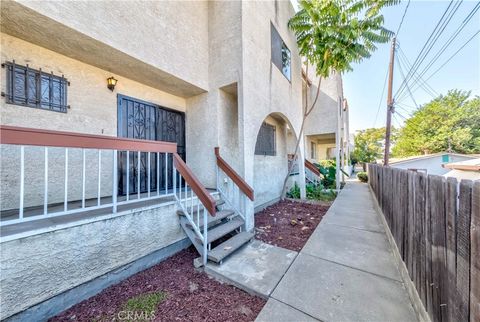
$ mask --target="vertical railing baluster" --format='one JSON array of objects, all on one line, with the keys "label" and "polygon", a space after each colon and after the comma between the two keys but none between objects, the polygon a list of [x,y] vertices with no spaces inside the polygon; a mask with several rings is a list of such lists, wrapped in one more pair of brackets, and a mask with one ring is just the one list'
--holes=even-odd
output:
[{"label": "vertical railing baluster", "polygon": [[207,243],[208,239],[208,230],[207,219],[208,213],[207,209],[204,209],[203,222],[203,252],[202,257],[203,265],[206,265],[207,261],[207,255],[208,251],[207,247],[208,247]]},{"label": "vertical railing baluster", "polygon": [[141,155],[140,151],[137,151],[137,199],[140,199],[140,179],[141,175],[140,166],[140,159]]},{"label": "vertical railing baluster", "polygon": [[161,153],[157,152],[157,167],[156,165],[157,171],[157,196],[161,195],[160,194],[160,167],[159,169],[160,161],[160,154]]},{"label": "vertical railing baluster", "polygon": [[101,151],[99,148],[98,153],[98,186],[97,201],[97,205],[100,206],[101,202]]},{"label": "vertical railing baluster", "polygon": [[199,213],[199,203],[200,205],[199,200],[197,197],[197,214],[196,218],[197,216],[197,222],[199,226],[200,221],[198,220],[200,220]]},{"label": "vertical railing baluster", "polygon": [[173,193],[176,197],[176,169],[172,158],[172,173],[173,189]]},{"label": "vertical railing baluster", "polygon": [[85,208],[85,192],[86,174],[86,165],[85,161],[86,151],[85,149],[82,149],[82,208]]},{"label": "vertical railing baluster", "polygon": [[65,175],[64,182],[64,211],[66,212],[68,209],[68,165],[69,153],[69,149],[67,148],[65,148],[65,162],[64,177]]},{"label": "vertical railing baluster", "polygon": [[126,151],[126,164],[127,162],[126,171],[126,200],[129,201],[130,197],[130,193],[129,189],[130,183],[130,151]]},{"label": "vertical railing baluster", "polygon": [[179,198],[182,202],[183,201],[182,198],[182,191],[183,193],[182,184],[182,179],[183,179],[180,173],[181,172],[178,172],[179,182]]},{"label": "vertical railing baluster", "polygon": [[118,179],[118,173],[117,154],[117,150],[113,150],[113,171],[112,190],[112,212],[115,213],[117,212],[117,199]]},{"label": "vertical railing baluster", "polygon": [[[165,185],[165,195],[169,194],[168,193],[168,153],[165,153],[165,179],[164,177]],[[173,162],[173,154],[172,156],[172,164]]]},{"label": "vertical railing baluster", "polygon": [[20,149],[20,188],[19,215],[19,219],[23,219],[24,209],[24,146],[21,146]]},{"label": "vertical railing baluster", "polygon": [[149,152],[147,153],[148,161],[147,166],[148,170],[147,179],[147,187],[148,193],[147,191],[147,196],[150,197],[150,191],[151,183],[150,185],[151,173],[150,175],[151,167],[151,162],[150,157],[151,159],[151,153]]},{"label": "vertical railing baluster", "polygon": [[188,185],[185,179],[184,178],[185,184],[184,190],[185,194],[184,192],[185,200],[185,208],[187,208],[188,204],[187,205],[188,199],[188,193],[187,188],[188,190]]},{"label": "vertical railing baluster", "polygon": [[44,169],[44,211],[44,215],[47,215],[48,211],[48,147],[45,147],[44,150],[44,162],[45,160]]}]

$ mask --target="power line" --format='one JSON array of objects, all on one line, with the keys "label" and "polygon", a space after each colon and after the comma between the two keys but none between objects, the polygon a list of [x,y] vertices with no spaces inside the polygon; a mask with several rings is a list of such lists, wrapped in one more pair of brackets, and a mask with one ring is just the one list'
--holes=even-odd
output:
[{"label": "power line", "polygon": [[[408,83],[406,84],[408,91],[408,92],[410,96],[412,101],[417,108],[418,108],[418,105],[415,100],[410,90]],[[402,78],[405,78],[402,67],[401,68],[400,60],[397,55],[397,59],[398,65],[397,63]]]},{"label": "power line", "polygon": [[[435,27],[420,51],[412,65],[412,67],[407,74],[407,78],[416,66],[419,60],[423,53],[426,49],[430,42],[430,41],[442,22],[445,16],[448,12],[453,2],[453,0],[451,0],[449,4]],[[397,92],[401,89],[403,85],[403,84],[408,80],[404,79]]]},{"label": "power line", "polygon": [[[425,80],[423,80],[416,72],[412,74],[415,78],[414,81],[416,81],[423,90],[433,98],[439,95],[438,94]],[[407,69],[411,68],[411,66],[406,56],[403,52],[401,48],[402,47],[399,47],[400,59],[404,59],[403,60],[403,62],[399,60]],[[402,100],[403,100],[406,95],[407,94],[401,94],[403,95],[398,95],[396,101],[398,102]],[[408,92],[412,92],[414,91],[410,91]],[[408,82],[407,85],[408,87]]]},{"label": "power line", "polygon": [[381,96],[379,102],[376,114],[374,123],[372,127],[375,128],[379,113],[383,99],[386,86],[387,82],[388,74],[388,67],[386,73],[384,83]]},{"label": "power line", "polygon": [[[434,96],[438,95],[434,89],[415,72],[415,73],[412,74],[416,77],[414,79],[418,81],[420,85],[419,86],[428,94],[432,96]],[[409,61],[402,49],[403,48],[399,47],[400,57],[404,60],[404,64],[406,65],[409,70],[412,66]]]},{"label": "power line", "polygon": [[480,30],[479,30],[469,38],[456,52],[452,55],[438,68],[426,79],[427,81],[430,79],[439,71],[464,48],[467,44],[475,38],[480,32]]},{"label": "power line", "polygon": [[395,34],[396,36],[397,38],[398,36],[398,35],[402,26],[403,22],[405,17],[410,4],[410,0],[408,0],[408,2],[406,6],[402,17],[399,25]]},{"label": "power line", "polygon": [[427,65],[420,73],[420,77],[424,75],[441,56],[457,37],[474,16],[476,12],[480,9],[480,3],[478,3],[470,12],[453,34],[450,37]]},{"label": "power line", "polygon": [[421,50],[414,62],[410,71],[408,72],[406,77],[403,81],[395,96],[400,95],[404,91],[406,87],[406,83],[410,80],[412,76],[421,65],[449,23],[460,6],[463,1],[456,2],[450,11],[450,8],[455,1],[451,0],[445,11],[427,40]]}]

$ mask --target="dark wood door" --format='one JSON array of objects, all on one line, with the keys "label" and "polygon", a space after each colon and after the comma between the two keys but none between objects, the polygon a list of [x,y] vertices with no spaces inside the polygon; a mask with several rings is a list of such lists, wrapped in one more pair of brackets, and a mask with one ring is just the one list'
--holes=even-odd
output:
[{"label": "dark wood door", "polygon": [[[177,153],[186,161],[185,133],[185,114],[177,111],[166,108],[150,103],[119,94],[117,98],[118,112],[117,131],[118,137],[149,140],[165,141],[177,143]],[[128,182],[129,188],[129,194],[138,193],[139,189],[141,193],[148,191],[148,153],[140,153],[140,157],[137,152],[119,152],[118,163],[119,161],[119,194],[124,195],[127,193],[127,158],[128,156],[129,174]],[[172,173],[172,156],[170,155],[167,161],[167,187],[165,184],[165,155],[161,153],[157,164],[157,155],[151,152],[150,167],[150,191],[157,191],[157,171],[160,171],[159,176],[159,191],[173,188]]]}]

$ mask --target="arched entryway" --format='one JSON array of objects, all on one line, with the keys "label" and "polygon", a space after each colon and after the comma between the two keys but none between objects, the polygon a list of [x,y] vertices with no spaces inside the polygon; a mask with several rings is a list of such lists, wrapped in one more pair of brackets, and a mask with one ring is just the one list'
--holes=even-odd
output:
[{"label": "arched entryway", "polygon": [[[294,128],[288,119],[283,113],[270,113],[261,123],[257,132],[254,156],[253,170],[254,174],[253,187],[255,191],[255,208],[260,209],[279,200],[281,196],[284,180],[288,170],[289,158],[292,162],[297,138]],[[298,178],[299,171],[297,166],[289,180],[289,185],[292,185]]]}]

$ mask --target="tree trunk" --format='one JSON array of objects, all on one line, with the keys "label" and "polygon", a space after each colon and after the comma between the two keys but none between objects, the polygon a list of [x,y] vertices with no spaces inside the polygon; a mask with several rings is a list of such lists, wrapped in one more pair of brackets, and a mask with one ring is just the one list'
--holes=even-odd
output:
[{"label": "tree trunk", "polygon": [[[308,102],[308,66],[307,64],[306,75],[307,79],[306,84],[307,90],[306,88],[305,110],[302,121],[300,131],[299,131],[293,156],[294,160],[296,159],[300,142],[302,137],[306,118],[307,118],[314,108],[319,96],[322,77],[319,77],[318,86],[315,98],[311,106],[307,110]],[[284,180],[282,189],[281,200],[284,200],[286,195],[286,186],[291,172],[294,164],[293,161],[289,166],[288,171]],[[304,162],[304,160],[299,160],[298,158],[298,162]]]}]

